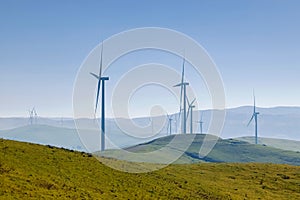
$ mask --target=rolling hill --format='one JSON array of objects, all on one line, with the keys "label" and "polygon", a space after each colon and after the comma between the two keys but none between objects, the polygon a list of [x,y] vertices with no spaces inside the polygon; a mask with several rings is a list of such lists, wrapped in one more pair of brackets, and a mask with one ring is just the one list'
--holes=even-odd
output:
[{"label": "rolling hill", "polygon": [[[205,157],[199,157],[198,153],[203,142],[205,135],[203,134],[197,134],[189,148],[184,152],[180,159],[175,162],[178,163],[185,163],[210,162],[249,162],[270,163],[285,164],[296,165],[300,166],[300,152],[296,152],[283,150],[270,147],[262,145],[256,145],[248,143],[248,142],[231,139],[224,139],[218,138],[218,140],[212,151]],[[154,151],[160,149],[168,144],[175,136],[174,135],[156,139],[152,141],[142,144],[127,148],[126,150],[136,153],[143,152],[149,152]],[[112,150],[110,151],[102,152],[100,155],[111,157],[119,159],[123,159],[129,161],[134,161],[134,155],[132,158],[130,155],[126,157],[117,150]],[[166,152],[162,152],[160,155],[160,158],[158,162],[164,163],[167,158],[173,156],[174,150],[170,148],[170,150]],[[188,135],[177,135],[176,137],[181,137],[179,142],[186,140],[190,137],[194,137],[194,135],[186,134]],[[181,151],[177,149],[176,151]]]},{"label": "rolling hill", "polygon": [[[214,164],[210,163],[182,165],[172,165],[160,170],[142,174],[132,174],[114,170],[102,164],[89,154],[46,146],[0,139],[0,199],[121,199],[240,199],[300,199],[300,166],[249,163],[245,164],[229,164],[222,163]],[[126,161],[110,160],[117,164],[126,166]],[[140,162],[137,166],[148,165]]]},{"label": "rolling hill", "polygon": [[[264,138],[260,137],[258,138],[258,142],[259,144],[263,144],[267,146],[268,146],[285,150],[296,151],[300,152],[300,141],[290,140],[283,139],[269,138]],[[241,137],[239,138],[235,138],[235,139],[248,142],[252,144],[254,144],[255,138],[253,137]]]}]

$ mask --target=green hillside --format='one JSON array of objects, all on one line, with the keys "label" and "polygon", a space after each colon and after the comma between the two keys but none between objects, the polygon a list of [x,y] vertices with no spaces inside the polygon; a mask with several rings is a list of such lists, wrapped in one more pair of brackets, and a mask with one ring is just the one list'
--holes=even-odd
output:
[{"label": "green hillside", "polygon": [[[195,138],[189,148],[185,151],[181,157],[176,163],[185,164],[191,163],[206,162],[251,162],[268,163],[285,164],[296,165],[300,166],[300,152],[288,151],[274,148],[262,145],[257,145],[251,144],[247,142],[231,139],[223,139],[219,138],[216,144],[213,149],[206,157],[202,158],[199,157],[199,150],[201,146],[204,139],[205,135],[201,134],[197,134]],[[160,149],[168,144],[172,140],[174,136],[166,136],[168,137],[159,138],[147,143],[134,146],[126,149],[129,151],[137,153],[140,152],[149,152]],[[120,156],[119,150],[115,150],[102,153],[100,154],[104,156],[131,161],[133,159],[130,157],[125,157],[122,155]],[[170,149],[170,151],[160,154],[161,159],[162,163],[166,158],[170,157],[174,150]],[[194,136],[189,134],[187,135],[178,135],[175,137],[181,137],[179,142]]]},{"label": "green hillside", "polygon": [[[300,141],[291,140],[283,139],[269,138],[265,138],[259,137],[258,139],[258,143],[261,144],[267,145],[268,146],[285,150],[296,151],[300,151]],[[255,138],[251,136],[247,136],[249,137],[245,137],[235,138],[238,140],[249,142],[249,143],[254,144]]]},{"label": "green hillside", "polygon": [[[102,164],[89,154],[33,144],[11,141],[0,139],[0,199],[121,199],[233,199],[300,199],[300,167],[286,165],[246,163],[242,164],[209,163],[182,165],[171,165],[163,169],[149,173],[139,174],[132,174],[114,170]],[[117,165],[126,165],[125,161],[110,160]],[[136,164],[137,167],[147,165],[147,164]]]}]

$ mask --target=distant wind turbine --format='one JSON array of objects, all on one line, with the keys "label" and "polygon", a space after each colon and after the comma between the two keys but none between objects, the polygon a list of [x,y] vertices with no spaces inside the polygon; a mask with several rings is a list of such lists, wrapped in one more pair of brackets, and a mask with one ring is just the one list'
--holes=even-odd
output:
[{"label": "distant wind turbine", "polygon": [[189,114],[190,111],[190,134],[193,134],[193,108],[195,108],[195,105],[192,104],[194,103],[196,99],[194,99],[191,103],[188,101],[188,97],[187,99],[189,108],[188,109],[187,118]]},{"label": "distant wind turbine", "polygon": [[103,44],[102,42],[101,51],[100,60],[100,64],[99,75],[97,75],[91,72],[90,74],[96,78],[97,78],[98,81],[97,86],[97,92],[95,110],[95,116],[96,118],[96,113],[97,111],[99,98],[101,86],[101,82],[102,84],[102,90],[101,109],[102,107],[101,114],[101,151],[104,151],[105,149],[105,81],[110,79],[108,78],[110,77],[102,77],[102,67],[103,49]]},{"label": "distant wind turbine", "polygon": [[204,123],[202,118],[203,116],[202,112],[201,114],[200,121],[196,121],[196,123],[199,123],[200,133],[203,134],[203,123]]},{"label": "distant wind turbine", "polygon": [[167,134],[171,135],[172,133],[172,119],[173,121],[172,117],[167,114],[168,122],[167,126],[168,124],[167,129]]},{"label": "distant wind turbine", "polygon": [[37,124],[38,115],[34,106],[32,110],[32,115],[34,115],[34,123]]},{"label": "distant wind turbine", "polygon": [[188,82],[184,82],[184,69],[185,59],[183,59],[182,73],[181,78],[181,82],[173,87],[179,87],[179,85],[181,89],[180,98],[180,105],[179,120],[180,118],[182,107],[181,107],[182,105],[182,99],[183,101],[183,133],[186,134],[186,86],[190,84]]},{"label": "distant wind turbine", "polygon": [[29,121],[30,125],[35,124],[37,124],[37,120],[38,116],[35,108],[34,106],[30,111],[30,109],[28,110],[29,116]]},{"label": "distant wind turbine", "polygon": [[254,102],[253,111],[253,112],[252,116],[248,124],[247,125],[248,127],[254,118],[255,122],[255,144],[258,144],[258,132],[257,134],[258,130],[257,128],[258,124],[258,120],[257,116],[259,115],[259,112],[256,112],[256,108],[255,95],[253,91]]},{"label": "distant wind turbine", "polygon": [[28,110],[29,116],[29,122],[31,126],[33,123],[33,111],[32,110]]}]

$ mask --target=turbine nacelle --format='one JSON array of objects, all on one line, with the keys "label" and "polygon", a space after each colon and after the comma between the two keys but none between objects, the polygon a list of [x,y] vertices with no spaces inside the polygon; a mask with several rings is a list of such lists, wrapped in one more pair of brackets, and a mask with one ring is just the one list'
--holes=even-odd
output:
[{"label": "turbine nacelle", "polygon": [[174,87],[185,86],[190,84],[187,82],[182,82],[184,83],[180,83],[173,86]]},{"label": "turbine nacelle", "polygon": [[101,81],[105,80],[103,81],[108,80],[109,80],[109,77],[100,77],[97,75],[91,72],[90,74],[95,77],[95,78],[99,80],[100,79]]}]

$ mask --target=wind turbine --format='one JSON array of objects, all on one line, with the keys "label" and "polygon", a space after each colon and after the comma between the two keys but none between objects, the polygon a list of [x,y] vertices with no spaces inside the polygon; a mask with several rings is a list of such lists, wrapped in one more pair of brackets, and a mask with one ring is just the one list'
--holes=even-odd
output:
[{"label": "wind turbine", "polygon": [[172,132],[172,119],[173,121],[172,117],[167,114],[168,121],[167,132],[167,134],[168,132],[170,136]]},{"label": "wind turbine", "polygon": [[249,126],[249,125],[252,121],[254,118],[255,122],[255,144],[258,144],[258,133],[257,135],[258,129],[257,131],[258,120],[257,116],[261,113],[257,112],[256,111],[256,106],[255,99],[255,95],[253,92],[254,102],[253,113],[251,118],[248,124],[246,125]]},{"label": "wind turbine", "polygon": [[190,104],[187,97],[187,99],[189,108],[188,109],[187,118],[189,114],[189,112],[191,112],[190,115],[190,134],[193,134],[193,108],[195,108],[195,105],[192,104],[194,103],[196,99],[194,99]]},{"label": "wind turbine", "polygon": [[202,118],[203,116],[203,114],[201,114],[200,121],[196,121],[196,123],[199,123],[200,131],[201,134],[203,134],[203,123],[204,123]]},{"label": "wind turbine", "polygon": [[91,72],[89,73],[93,76],[98,79],[97,88],[97,92],[95,110],[95,117],[97,111],[99,98],[101,86],[101,82],[102,83],[101,108],[102,108],[101,113],[101,151],[104,151],[105,149],[105,81],[110,79],[108,78],[110,77],[102,77],[102,67],[103,49],[103,43],[101,47],[100,64],[99,75],[97,75]]},{"label": "wind turbine", "polygon": [[33,107],[32,112],[32,118],[34,114],[34,123],[37,124],[37,119],[38,117],[35,107]]},{"label": "wind turbine", "polygon": [[28,110],[29,116],[29,120],[31,126],[33,123],[33,111],[32,110]]},{"label": "wind turbine", "polygon": [[[186,86],[190,84],[188,82],[184,82],[184,69],[185,59],[183,59],[182,74],[181,78],[181,82],[178,84],[174,85],[174,87],[179,87],[179,85],[181,89],[180,98],[180,107],[179,118],[180,118],[182,107],[181,108],[182,104],[182,99],[183,101],[183,133],[186,134]],[[183,96],[182,94],[183,92]]]}]

